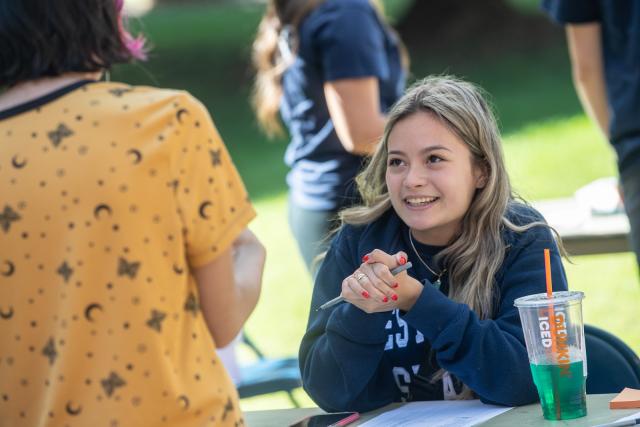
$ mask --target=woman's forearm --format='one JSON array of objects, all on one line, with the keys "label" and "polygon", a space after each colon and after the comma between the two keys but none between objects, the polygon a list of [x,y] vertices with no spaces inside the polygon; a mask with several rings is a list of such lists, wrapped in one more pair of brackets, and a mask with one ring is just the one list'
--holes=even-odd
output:
[{"label": "woman's forearm", "polygon": [[384,132],[385,117],[380,111],[378,80],[374,76],[365,78],[347,79],[325,83],[324,89],[325,97],[332,121],[337,135],[346,151],[351,153],[365,156],[373,154]]},{"label": "woman's forearm", "polygon": [[609,115],[602,53],[600,24],[596,23],[572,25],[567,26],[567,37],[572,66],[572,74],[575,87],[586,114],[598,125],[604,135],[609,139]]},{"label": "woman's forearm", "polygon": [[241,233],[234,243],[233,249],[229,249],[209,264],[195,269],[194,273],[199,291],[200,306],[208,327],[217,347],[223,347],[230,343],[239,332],[257,304],[261,288],[262,275],[266,254],[264,248],[251,232],[247,229]]}]

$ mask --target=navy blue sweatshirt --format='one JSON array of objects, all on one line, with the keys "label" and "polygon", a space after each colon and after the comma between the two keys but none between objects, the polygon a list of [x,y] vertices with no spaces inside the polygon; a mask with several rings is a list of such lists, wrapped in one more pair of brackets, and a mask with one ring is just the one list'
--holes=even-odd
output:
[{"label": "navy blue sweatshirt", "polygon": [[[299,356],[304,389],[321,408],[328,411],[369,411],[393,402],[444,399],[442,380],[436,380],[433,375],[443,367],[452,377],[454,387],[459,394],[464,382],[483,402],[512,406],[527,404],[536,401],[538,397],[531,375],[519,314],[513,303],[516,298],[546,291],[543,248],[550,248],[554,291],[567,290],[566,278],[557,246],[549,229],[539,225],[521,233],[504,228],[502,235],[508,249],[501,267],[495,276],[494,289],[494,309],[490,319],[482,320],[465,304],[455,302],[447,297],[449,287],[446,273],[439,289],[432,285],[433,275],[422,264],[408,242],[408,228],[391,208],[381,218],[365,226],[344,226],[335,237],[316,278],[307,330],[302,342]],[[391,254],[403,250],[414,266],[407,273],[425,285],[414,306],[406,313],[398,310],[369,314],[350,304],[344,303],[325,311],[315,311],[318,306],[340,294],[342,280],[360,266],[362,256],[377,248]],[[507,216],[516,226],[544,220],[533,208],[514,202],[509,207]],[[432,257],[444,248],[418,244],[413,240],[420,255],[434,269]]]}]

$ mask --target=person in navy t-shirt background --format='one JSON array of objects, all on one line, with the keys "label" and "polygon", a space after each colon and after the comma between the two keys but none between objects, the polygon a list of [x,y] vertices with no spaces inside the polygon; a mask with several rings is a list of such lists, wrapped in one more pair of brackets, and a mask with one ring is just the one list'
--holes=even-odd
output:
[{"label": "person in navy t-shirt background", "polygon": [[406,55],[398,37],[384,20],[378,2],[366,0],[309,0],[305,1],[271,0],[260,25],[254,45],[254,63],[257,73],[254,94],[254,105],[259,122],[268,133],[273,134],[280,130],[279,113],[291,137],[284,159],[290,169],[287,178],[289,190],[289,223],[307,267],[311,272],[314,258],[326,249],[328,232],[336,225],[336,212],[358,200],[353,179],[362,166],[364,158],[372,154],[383,132],[385,113],[404,91]]},{"label": "person in navy t-shirt background", "polygon": [[542,6],[555,21],[565,25],[573,73],[574,84],[585,111],[611,143],[616,153],[624,206],[630,222],[632,247],[640,266],[640,36],[640,2],[633,0],[543,0]]}]

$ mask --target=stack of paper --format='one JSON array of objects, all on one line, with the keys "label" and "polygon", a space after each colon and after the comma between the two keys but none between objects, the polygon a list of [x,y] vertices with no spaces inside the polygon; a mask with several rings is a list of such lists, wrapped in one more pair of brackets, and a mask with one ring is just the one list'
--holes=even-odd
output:
[{"label": "stack of paper", "polygon": [[630,388],[626,388],[616,396],[610,401],[610,409],[627,409],[640,408],[640,390]]},{"label": "stack of paper", "polygon": [[462,401],[430,401],[414,402],[406,404],[397,409],[382,414],[367,422],[363,423],[360,427],[416,427],[420,426],[439,427],[466,427],[475,426],[507,411],[512,408],[482,404],[479,400],[466,400]]}]

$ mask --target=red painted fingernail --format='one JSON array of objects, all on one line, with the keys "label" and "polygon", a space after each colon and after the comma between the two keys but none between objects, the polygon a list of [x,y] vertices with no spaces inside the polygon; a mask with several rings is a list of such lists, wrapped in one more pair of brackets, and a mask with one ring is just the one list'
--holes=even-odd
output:
[{"label": "red painted fingernail", "polygon": [[362,293],[361,293],[364,298],[369,298],[369,293],[365,290],[366,291],[362,291]]},{"label": "red painted fingernail", "polygon": [[369,260],[369,256],[368,255],[364,255],[362,258],[362,262],[367,262]]},{"label": "red painted fingernail", "polygon": [[396,288],[399,287],[399,283],[394,283],[392,286],[392,288]]},{"label": "red painted fingernail", "polygon": [[393,299],[391,300],[397,301],[398,297],[397,294],[393,294],[391,298]]},{"label": "red painted fingernail", "polygon": [[399,260],[399,264],[402,265],[406,264],[407,260],[405,257],[401,256]]},{"label": "red painted fingernail", "polygon": [[388,302],[388,297],[385,296],[383,299],[383,302],[386,302],[384,303]]}]

